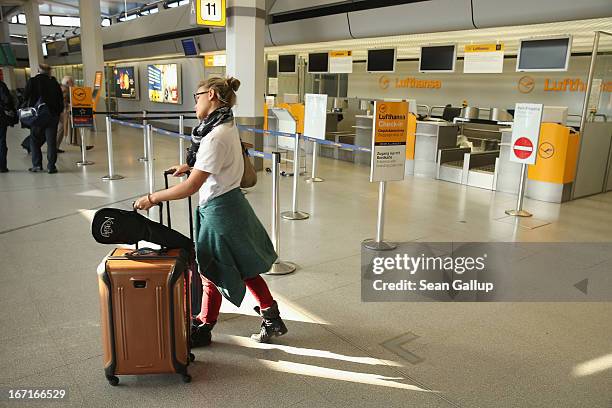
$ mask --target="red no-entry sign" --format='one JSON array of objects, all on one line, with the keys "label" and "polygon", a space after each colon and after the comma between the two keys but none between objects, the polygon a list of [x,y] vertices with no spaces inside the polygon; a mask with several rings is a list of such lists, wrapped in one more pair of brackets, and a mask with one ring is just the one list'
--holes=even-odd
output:
[{"label": "red no-entry sign", "polygon": [[528,159],[534,152],[534,147],[530,139],[523,137],[519,137],[515,142],[513,146],[513,151],[516,157],[520,159]]},{"label": "red no-entry sign", "polygon": [[511,140],[512,154],[510,154],[510,161],[528,165],[534,165],[536,160],[536,150],[535,146],[539,146],[539,138],[543,109],[543,104],[517,103],[515,107],[514,119],[512,129],[512,136]]}]

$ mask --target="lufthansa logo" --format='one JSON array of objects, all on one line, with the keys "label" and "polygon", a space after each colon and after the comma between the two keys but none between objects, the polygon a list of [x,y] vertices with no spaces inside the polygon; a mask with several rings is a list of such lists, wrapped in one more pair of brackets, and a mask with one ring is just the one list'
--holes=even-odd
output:
[{"label": "lufthansa logo", "polygon": [[379,79],[379,87],[384,90],[386,90],[389,86],[389,82],[390,84],[389,78],[385,76],[381,76]]},{"label": "lufthansa logo", "polygon": [[382,115],[383,114],[387,112],[387,105],[385,104],[381,104],[379,107],[379,111]]},{"label": "lufthansa logo", "polygon": [[535,87],[535,80],[530,76],[524,76],[519,79],[518,84],[518,91],[525,94],[533,91]]},{"label": "lufthansa logo", "polygon": [[541,143],[538,149],[538,154],[542,159],[546,159],[550,158],[554,155],[554,151],[555,151],[554,147],[551,143],[547,142]]}]

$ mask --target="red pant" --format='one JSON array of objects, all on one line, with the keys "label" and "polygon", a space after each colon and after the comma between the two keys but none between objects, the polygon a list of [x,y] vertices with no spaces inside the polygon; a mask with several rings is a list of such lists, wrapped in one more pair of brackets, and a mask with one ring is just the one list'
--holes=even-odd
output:
[{"label": "red pant", "polygon": [[[203,323],[215,323],[218,318],[222,300],[222,296],[214,284],[210,281],[202,276],[203,292],[201,308],[201,312],[196,318]],[[245,285],[253,295],[259,304],[261,309],[266,309],[272,306],[274,302],[273,298],[265,281],[261,276],[245,280]]]}]

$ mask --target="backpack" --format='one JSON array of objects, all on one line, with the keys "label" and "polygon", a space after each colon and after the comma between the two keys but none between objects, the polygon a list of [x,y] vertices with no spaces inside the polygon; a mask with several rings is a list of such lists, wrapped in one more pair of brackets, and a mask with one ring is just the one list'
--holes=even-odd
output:
[{"label": "backpack", "polygon": [[32,107],[28,107],[19,109],[19,121],[26,127],[44,127],[50,122],[52,115],[50,110],[46,103],[39,99],[36,104]]}]

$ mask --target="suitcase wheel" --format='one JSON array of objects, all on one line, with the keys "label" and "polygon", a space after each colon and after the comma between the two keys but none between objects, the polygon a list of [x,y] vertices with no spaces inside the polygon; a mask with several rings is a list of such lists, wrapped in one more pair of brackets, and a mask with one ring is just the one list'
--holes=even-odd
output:
[{"label": "suitcase wheel", "polygon": [[192,379],[191,375],[187,374],[183,374],[182,377],[182,381],[185,383],[190,383]]},{"label": "suitcase wheel", "polygon": [[111,386],[117,386],[119,383],[119,378],[116,376],[109,376],[107,375],[106,377],[108,381]]},{"label": "suitcase wheel", "polygon": [[189,353],[189,361],[191,362],[195,361],[195,355],[193,353]]}]

